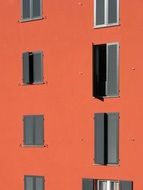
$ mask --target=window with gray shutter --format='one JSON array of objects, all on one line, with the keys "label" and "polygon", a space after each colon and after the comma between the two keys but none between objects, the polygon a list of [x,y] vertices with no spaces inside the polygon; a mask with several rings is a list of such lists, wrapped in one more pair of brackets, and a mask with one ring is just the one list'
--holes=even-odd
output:
[{"label": "window with gray shutter", "polygon": [[43,115],[27,115],[25,116],[24,117],[24,145],[43,145],[44,143],[44,119]]},{"label": "window with gray shutter", "polygon": [[84,178],[82,180],[82,190],[95,190],[94,185],[94,179]]},{"label": "window with gray shutter", "polygon": [[97,98],[112,97],[118,97],[119,95],[119,71],[119,44],[117,43],[108,43],[110,44],[105,44],[93,45],[93,96]]},{"label": "window with gray shutter", "polygon": [[104,165],[111,164],[118,164],[119,162],[119,121],[119,113],[95,113],[95,117],[94,120],[95,124],[94,131],[95,131],[94,138],[94,155],[95,163],[98,164]]},{"label": "window with gray shutter", "polygon": [[26,20],[24,21],[28,20],[32,20],[42,18],[42,0],[22,0],[22,19],[23,21]]},{"label": "window with gray shutter", "polygon": [[94,27],[103,27],[115,25],[119,24],[119,1],[121,0],[94,0]]},{"label": "window with gray shutter", "polygon": [[43,53],[41,52],[24,52],[23,55],[23,83],[26,84],[36,84],[43,83],[43,59],[42,61]]},{"label": "window with gray shutter", "polygon": [[131,181],[120,181],[120,190],[133,190],[133,182]]},{"label": "window with gray shutter", "polygon": [[44,190],[44,177],[42,176],[24,176],[24,190]]}]

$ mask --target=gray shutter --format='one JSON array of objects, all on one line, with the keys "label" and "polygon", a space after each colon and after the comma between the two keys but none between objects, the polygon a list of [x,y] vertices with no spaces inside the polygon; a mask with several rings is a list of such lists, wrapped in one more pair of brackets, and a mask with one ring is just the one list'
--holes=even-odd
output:
[{"label": "gray shutter", "polygon": [[27,52],[23,53],[23,83],[29,83],[30,82],[29,75],[29,54],[30,53]]},{"label": "gray shutter", "polygon": [[89,179],[86,178],[82,179],[82,190],[94,190],[94,179]]},{"label": "gray shutter", "polygon": [[35,190],[44,190],[44,177],[36,177],[35,181],[36,179],[35,186],[36,186]]},{"label": "gray shutter", "polygon": [[98,164],[104,164],[105,162],[105,153],[104,149],[105,151],[105,146],[104,131],[104,113],[96,113],[95,116],[95,128],[94,143],[94,153],[95,163]]},{"label": "gray shutter", "polygon": [[133,190],[133,182],[131,181],[120,181],[120,190]]},{"label": "gray shutter", "polygon": [[96,6],[95,12],[96,12],[95,18],[96,16],[95,20],[96,18],[96,26],[105,24],[105,0],[93,0],[95,1],[95,5],[93,6]]},{"label": "gray shutter", "polygon": [[118,4],[117,6],[117,0],[108,0],[108,24],[112,24],[117,23],[117,11],[118,13],[117,8]]},{"label": "gray shutter", "polygon": [[33,116],[24,116],[24,144],[27,145],[33,145],[34,141],[33,135],[34,129],[34,123]]},{"label": "gray shutter", "polygon": [[30,18],[30,0],[22,0],[22,19],[26,19]]},{"label": "gray shutter", "polygon": [[34,83],[38,83],[43,82],[43,69],[42,56],[42,52],[34,53],[33,51],[33,57],[34,71]]},{"label": "gray shutter", "polygon": [[35,134],[34,133],[35,139],[35,144],[38,145],[43,145],[44,143],[44,117],[41,115],[37,116],[34,116],[34,120]]},{"label": "gray shutter", "polygon": [[106,95],[109,96],[118,96],[118,45],[116,44],[107,44],[107,78],[106,91]]},{"label": "gray shutter", "polygon": [[119,147],[119,136],[118,138],[119,134],[119,114],[117,113],[109,113],[108,116],[108,131],[107,129],[108,133],[108,164],[118,164],[119,160],[119,154],[118,156],[119,149],[118,151]]},{"label": "gray shutter", "polygon": [[25,181],[25,185],[24,190],[34,190],[34,178],[31,176],[25,176],[24,181]]},{"label": "gray shutter", "polygon": [[32,2],[33,8],[32,6],[33,12],[33,13],[32,17],[35,18],[42,16],[41,15],[41,0],[33,0]]}]

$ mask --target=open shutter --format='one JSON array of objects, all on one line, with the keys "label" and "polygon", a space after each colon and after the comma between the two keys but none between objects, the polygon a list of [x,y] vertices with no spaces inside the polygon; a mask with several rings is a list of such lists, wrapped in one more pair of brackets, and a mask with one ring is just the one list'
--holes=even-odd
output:
[{"label": "open shutter", "polygon": [[34,72],[34,83],[38,83],[43,82],[43,69],[42,56],[42,52],[36,52],[38,53],[33,53],[33,65],[34,63],[33,67],[35,68],[33,68]]},{"label": "open shutter", "polygon": [[34,129],[34,123],[33,116],[24,116],[24,144],[27,145],[33,145],[34,141],[33,135]]},{"label": "open shutter", "polygon": [[82,179],[82,190],[94,190],[94,179],[89,179],[86,178]]},{"label": "open shutter", "polygon": [[105,131],[103,130],[105,130],[104,125],[105,125],[104,118],[104,113],[96,113],[95,116],[94,121],[95,119],[95,128],[94,143],[94,153],[95,163],[98,164],[105,164],[105,140],[104,135]]},{"label": "open shutter", "polygon": [[131,181],[120,181],[120,190],[133,190],[133,182]]},{"label": "open shutter", "polygon": [[35,135],[35,145],[43,145],[44,143],[44,117],[41,115],[36,115],[38,116],[34,116],[34,121],[35,133],[34,137]]},{"label": "open shutter", "polygon": [[34,190],[34,178],[31,176],[25,176],[24,181],[25,185],[24,183],[24,190]]},{"label": "open shutter", "polygon": [[29,83],[30,82],[29,69],[29,54],[30,53],[27,52],[23,53],[23,83]]},{"label": "open shutter", "polygon": [[35,190],[44,190],[44,177],[36,177],[35,181],[36,179],[35,186],[36,186]]},{"label": "open shutter", "polygon": [[33,13],[32,17],[34,18],[41,17],[41,0],[32,0],[32,7]]},{"label": "open shutter", "polygon": [[118,22],[118,7],[119,9],[118,4],[118,0],[108,0],[108,24],[113,24]]},{"label": "open shutter", "polygon": [[22,0],[22,19],[26,19],[30,18],[30,0]]},{"label": "open shutter", "polygon": [[105,23],[105,0],[94,0],[94,8],[95,6],[94,11],[94,13],[95,17],[94,15],[95,19],[94,17],[95,21],[95,27],[99,25],[104,25]]},{"label": "open shutter", "polygon": [[106,68],[107,76],[106,93],[107,96],[118,96],[118,68],[118,44],[107,44],[107,70]]},{"label": "open shutter", "polygon": [[107,128],[108,134],[108,146],[107,151],[108,149],[108,164],[118,164],[119,160],[118,150],[119,144],[119,136],[118,138],[119,134],[119,114],[117,113],[108,113],[108,130]]}]

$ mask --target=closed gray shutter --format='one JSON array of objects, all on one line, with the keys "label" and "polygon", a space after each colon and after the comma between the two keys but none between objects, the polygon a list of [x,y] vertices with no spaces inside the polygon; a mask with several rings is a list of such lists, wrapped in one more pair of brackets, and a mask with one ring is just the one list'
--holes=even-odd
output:
[{"label": "closed gray shutter", "polygon": [[94,179],[89,179],[86,178],[82,179],[82,190],[94,190]]},{"label": "closed gray shutter", "polygon": [[22,0],[22,19],[26,19],[30,18],[30,0]]},{"label": "closed gray shutter", "polygon": [[96,16],[95,20],[96,18],[96,26],[105,24],[105,0],[93,0],[95,1],[95,5],[93,6],[96,6],[96,10],[95,8],[96,13],[95,18]]},{"label": "closed gray shutter", "polygon": [[44,177],[36,177],[35,181],[36,179],[35,186],[36,186],[35,190],[44,190]]},{"label": "closed gray shutter", "polygon": [[133,182],[131,181],[120,181],[120,190],[133,190]]},{"label": "closed gray shutter", "polygon": [[27,52],[23,53],[23,83],[29,83],[30,82],[29,73],[29,54],[30,53]]},{"label": "closed gray shutter", "polygon": [[118,164],[119,160],[118,150],[119,134],[119,114],[117,113],[109,113],[108,116],[108,131],[107,129],[108,133],[108,164]]},{"label": "closed gray shutter", "polygon": [[43,145],[44,143],[44,117],[41,115],[37,116],[34,117],[34,118],[35,136],[34,134],[35,138],[35,145]]},{"label": "closed gray shutter", "polygon": [[25,176],[24,181],[25,181],[25,185],[24,190],[34,190],[34,178],[31,176]]},{"label": "closed gray shutter", "polygon": [[107,47],[107,78],[106,91],[106,95],[109,96],[118,96],[118,68],[118,45],[116,44],[108,44]]},{"label": "closed gray shutter", "polygon": [[104,113],[96,113],[95,116],[95,128],[94,143],[94,153],[95,163],[98,164],[104,164],[105,162],[105,145],[104,130]]},{"label": "closed gray shutter", "polygon": [[33,0],[32,2],[33,8],[32,6],[33,12],[33,13],[32,17],[35,18],[42,16],[41,15],[41,0]]},{"label": "closed gray shutter", "polygon": [[108,24],[112,24],[117,23],[117,1],[119,0],[108,0]]},{"label": "closed gray shutter", "polygon": [[33,57],[34,69],[34,83],[38,83],[43,82],[43,69],[42,56],[42,52],[37,52],[39,53],[33,53]]},{"label": "closed gray shutter", "polygon": [[34,123],[33,116],[24,116],[24,144],[27,145],[33,145],[34,141],[34,133],[33,135],[34,131]]}]

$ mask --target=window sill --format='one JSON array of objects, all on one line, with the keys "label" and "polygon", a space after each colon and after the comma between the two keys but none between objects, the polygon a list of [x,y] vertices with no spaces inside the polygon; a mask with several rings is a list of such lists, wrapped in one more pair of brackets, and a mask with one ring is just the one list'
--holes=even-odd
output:
[{"label": "window sill", "polygon": [[19,22],[22,23],[28,22],[42,20],[46,18],[44,17],[38,17],[34,18],[30,18],[24,19],[20,19]]},{"label": "window sill", "polygon": [[104,25],[95,26],[92,28],[96,29],[105,28],[114,27],[121,26],[121,24],[119,23],[115,23],[117,24]]},{"label": "window sill", "polygon": [[107,164],[105,165],[92,163],[94,164],[91,165],[95,166],[99,167],[97,166],[104,167],[119,167],[120,166],[119,162],[118,164]]},{"label": "window sill", "polygon": [[46,81],[42,82],[32,83],[19,83],[19,86],[30,86],[39,85],[43,85],[49,83]]},{"label": "window sill", "polygon": [[30,145],[20,144],[20,147],[25,148],[47,148],[49,146],[47,144],[41,145]]}]

